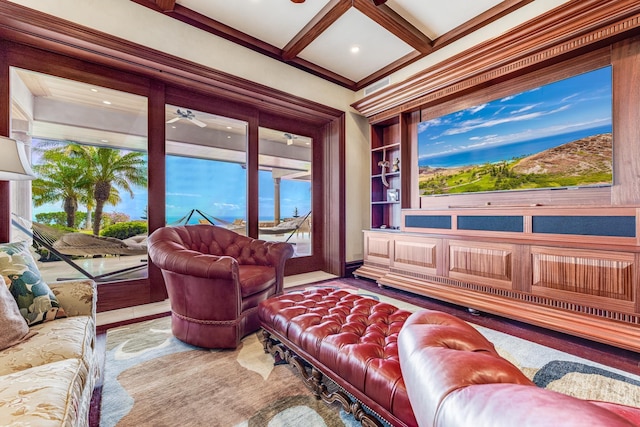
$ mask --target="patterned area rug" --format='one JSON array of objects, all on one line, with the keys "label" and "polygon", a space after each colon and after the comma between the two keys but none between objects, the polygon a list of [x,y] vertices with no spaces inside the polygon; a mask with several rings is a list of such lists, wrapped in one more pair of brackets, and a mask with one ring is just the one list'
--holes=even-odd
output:
[{"label": "patterned area rug", "polygon": [[[171,336],[170,318],[166,317],[114,329],[108,331],[100,426],[157,426],[194,425],[247,427],[252,426],[354,426],[359,424],[337,406],[328,406],[313,397],[290,365],[275,365],[272,356],[264,353],[257,334],[248,335],[237,350],[205,350],[185,344]],[[610,401],[640,407],[640,377],[602,365],[553,349],[480,326],[474,325],[495,345],[501,355],[516,365],[539,386],[582,398]],[[339,288],[378,299],[410,311],[416,311],[419,307],[385,296],[346,285],[342,282],[335,281],[316,285]]]},{"label": "patterned area rug", "polygon": [[264,353],[257,334],[248,335],[237,350],[205,350],[185,344],[172,336],[169,316],[112,330],[107,333],[107,350],[100,425],[104,427],[111,426],[258,426],[276,425],[281,426],[349,426],[351,419],[335,407],[329,407],[313,397],[289,365],[274,365],[273,356]]}]

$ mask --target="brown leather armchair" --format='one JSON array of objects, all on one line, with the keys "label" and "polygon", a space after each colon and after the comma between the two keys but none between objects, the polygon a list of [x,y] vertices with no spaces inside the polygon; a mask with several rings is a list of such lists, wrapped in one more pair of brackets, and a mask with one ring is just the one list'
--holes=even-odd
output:
[{"label": "brown leather armchair", "polygon": [[199,224],[181,226],[165,227],[155,230],[148,238],[148,251],[151,261],[162,270],[171,306],[172,316],[172,332],[178,339],[196,346],[208,348],[236,348],[242,337],[259,329],[257,307],[260,302],[282,292],[285,261],[293,256],[294,251],[291,244],[280,242],[268,242],[244,236],[218,226]]}]

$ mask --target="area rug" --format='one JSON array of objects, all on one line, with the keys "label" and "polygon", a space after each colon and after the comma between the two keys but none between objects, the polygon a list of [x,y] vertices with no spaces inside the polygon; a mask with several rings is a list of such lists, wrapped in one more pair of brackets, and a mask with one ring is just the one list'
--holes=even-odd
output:
[{"label": "area rug", "polygon": [[[169,316],[149,321],[109,330],[107,337],[100,426],[172,426],[179,425],[236,426],[305,426],[312,427],[355,426],[360,424],[337,406],[328,406],[314,398],[291,366],[274,364],[272,356],[264,353],[257,334],[248,335],[237,350],[206,350],[190,346],[174,338],[171,333]],[[610,401],[640,407],[640,377],[528,341],[480,326],[473,325],[493,343],[501,355],[516,365],[539,386],[582,398]],[[347,285],[339,281],[330,281],[315,286],[334,287],[388,302],[400,308],[415,312],[419,307],[386,296]]]},{"label": "area rug", "polygon": [[275,365],[272,355],[265,354],[257,334],[246,336],[237,350],[206,350],[185,344],[172,336],[170,316],[109,330],[107,334],[106,354],[100,426],[247,426],[350,426],[355,421],[348,415],[315,399],[303,384],[290,365]]}]

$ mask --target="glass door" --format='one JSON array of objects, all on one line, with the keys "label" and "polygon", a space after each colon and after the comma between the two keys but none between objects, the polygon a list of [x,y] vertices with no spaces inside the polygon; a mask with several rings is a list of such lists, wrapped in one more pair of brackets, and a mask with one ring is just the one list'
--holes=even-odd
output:
[{"label": "glass door", "polygon": [[312,206],[312,138],[290,132],[260,127],[259,132],[259,239],[290,242],[295,248],[294,257],[312,256],[312,221],[313,217]]},{"label": "glass door", "polygon": [[168,225],[205,223],[221,226],[246,235],[247,225],[247,172],[246,168],[247,122],[187,108],[182,106],[168,104],[165,109],[166,127],[166,217]]},{"label": "glass door", "polygon": [[146,277],[147,195],[147,97],[13,67],[10,72],[12,137],[24,142],[29,150],[36,180],[12,183],[12,240],[29,240],[44,280],[90,277],[99,282],[113,281]]}]

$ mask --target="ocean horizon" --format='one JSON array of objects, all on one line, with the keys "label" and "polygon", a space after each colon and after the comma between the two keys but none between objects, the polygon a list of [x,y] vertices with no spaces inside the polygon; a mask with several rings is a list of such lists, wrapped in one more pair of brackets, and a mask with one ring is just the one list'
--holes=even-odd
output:
[{"label": "ocean horizon", "polygon": [[[237,219],[246,219],[242,218],[233,216],[215,216],[204,213],[214,222],[215,226],[216,225],[232,223]],[[185,218],[186,214],[181,216],[167,216],[167,224],[175,224],[181,219]],[[202,217],[195,212],[190,219],[189,224],[197,224]],[[273,222],[275,218],[271,217],[261,217],[258,222]]]},{"label": "ocean horizon", "polygon": [[591,136],[601,134],[612,133],[612,125],[599,126],[601,127],[585,129],[573,132],[498,146],[464,151],[457,153],[449,153],[438,156],[430,157],[419,161],[419,167],[444,168],[450,168],[489,164],[535,154],[554,147]]}]

